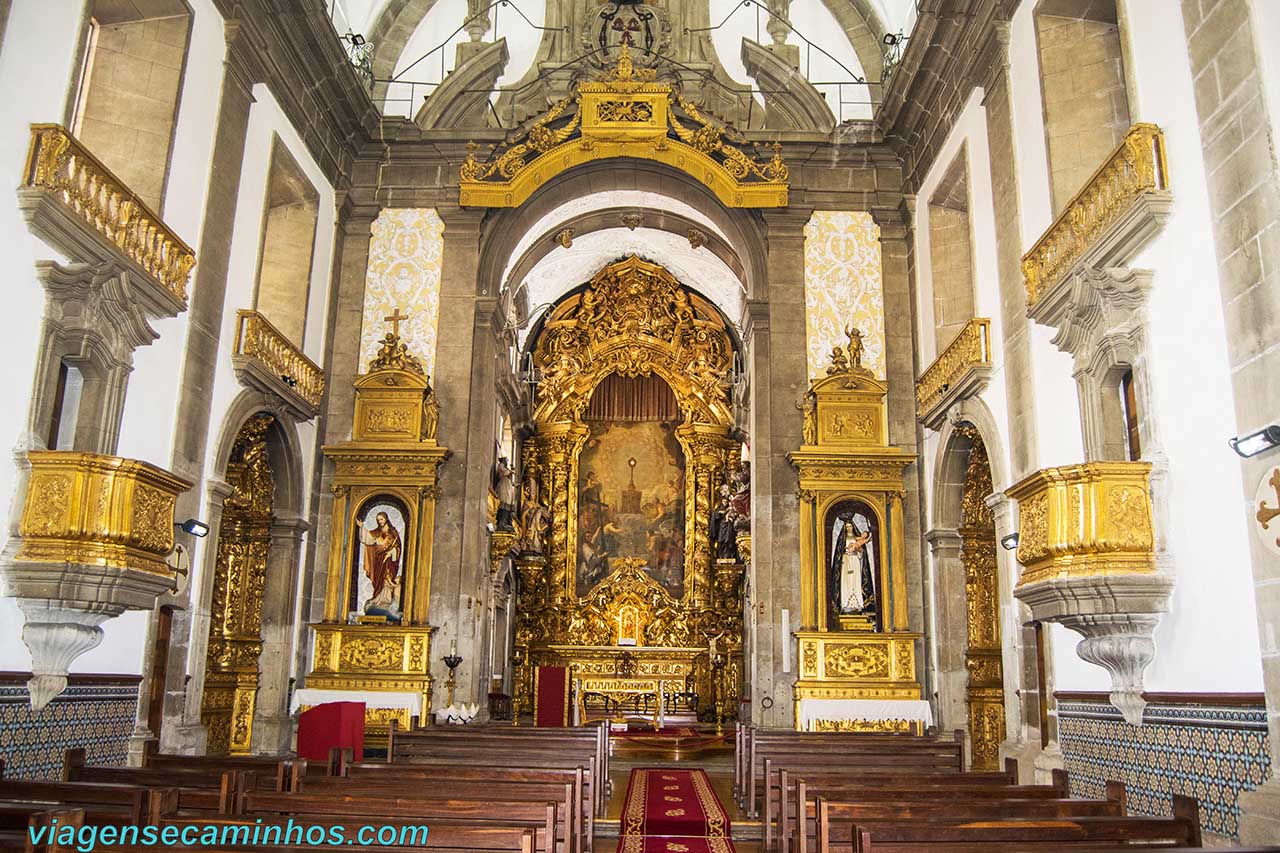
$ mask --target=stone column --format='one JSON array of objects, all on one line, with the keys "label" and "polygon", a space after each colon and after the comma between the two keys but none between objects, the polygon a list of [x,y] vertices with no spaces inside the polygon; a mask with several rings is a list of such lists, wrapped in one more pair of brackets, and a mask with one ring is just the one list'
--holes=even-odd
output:
[{"label": "stone column", "polygon": [[968,718],[965,703],[967,676],[965,661],[967,612],[964,568],[961,561],[961,537],[955,529],[933,529],[923,536],[930,550],[932,568],[930,586],[934,594],[933,646],[936,652],[936,676],[935,680],[937,724],[941,730],[968,729]]},{"label": "stone column", "polygon": [[443,688],[449,674],[441,659],[455,639],[463,661],[457,671],[457,702],[483,702],[486,695],[484,618],[490,588],[487,521],[487,501],[496,428],[495,352],[495,297],[478,296],[479,237],[484,211],[455,208],[437,208],[444,222],[441,293],[433,384],[440,403],[439,441],[450,449],[450,456],[441,467],[434,540],[430,622],[440,628],[433,645],[432,673],[436,680],[437,708],[445,703]]},{"label": "stone column", "polygon": [[804,228],[813,210],[793,208],[764,214],[767,230],[767,280],[748,305],[748,329],[751,365],[750,435],[752,475],[752,556],[749,571],[756,629],[753,635],[752,686],[752,722],[757,725],[791,727],[795,724],[793,686],[797,677],[793,637],[782,635],[782,610],[789,610],[791,631],[800,628],[798,475],[785,455],[802,445],[802,416],[795,406],[808,388],[804,270]]},{"label": "stone column", "polygon": [[272,524],[260,628],[262,648],[258,661],[258,688],[252,732],[252,751],[257,754],[280,754],[290,751],[292,746],[293,723],[287,706],[289,681],[292,673],[291,654],[293,644],[295,607],[303,541],[309,526],[303,519],[277,519]]},{"label": "stone column", "polygon": [[[1258,5],[1242,0],[1183,0],[1182,5],[1212,213],[1238,434],[1247,434],[1276,421],[1280,410],[1280,346],[1280,275],[1275,260],[1280,251],[1280,173],[1276,161],[1276,116],[1270,115],[1258,42]],[[1280,662],[1275,639],[1280,618],[1280,555],[1266,548],[1258,516],[1258,489],[1280,466],[1280,452],[1272,450],[1240,463],[1250,536],[1251,555],[1262,655],[1263,678],[1270,724],[1271,779],[1258,789],[1240,796],[1240,841],[1246,845],[1275,843],[1280,834]],[[1266,494],[1271,506],[1280,503],[1280,495]]]},{"label": "stone column", "polygon": [[[200,517],[205,460],[209,436],[212,397],[224,311],[231,242],[240,186],[253,85],[266,77],[260,63],[266,53],[261,35],[246,21],[234,18],[224,24],[227,47],[223,84],[211,159],[210,179],[187,318],[187,340],[181,372],[183,376],[175,419],[174,448],[169,470],[198,484],[177,499],[175,518]],[[208,630],[207,598],[202,603],[190,589],[181,607],[205,607],[204,619],[195,618],[190,610],[175,612],[163,711],[167,719],[183,719],[179,725],[164,730],[165,749],[204,752],[203,728],[199,724],[199,689],[193,706],[186,691],[186,658],[196,632]],[[198,547],[189,535],[184,542],[207,567],[206,552],[216,548],[216,525]],[[150,690],[145,680],[139,690]],[[203,674],[202,659],[196,668]]]}]

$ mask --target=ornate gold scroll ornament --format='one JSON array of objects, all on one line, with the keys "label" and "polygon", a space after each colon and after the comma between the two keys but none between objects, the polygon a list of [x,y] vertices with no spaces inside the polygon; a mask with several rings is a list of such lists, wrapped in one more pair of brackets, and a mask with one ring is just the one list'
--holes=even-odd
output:
[{"label": "ornate gold scroll ornament", "polygon": [[749,144],[731,129],[711,121],[669,85],[655,82],[653,69],[635,69],[625,42],[617,66],[595,81],[579,84],[575,94],[561,101],[530,125],[527,132],[483,163],[476,159],[474,144],[461,168],[459,203],[464,206],[491,207],[518,207],[537,189],[558,174],[595,160],[625,157],[661,162],[687,173],[709,187],[726,206],[740,208],[771,208],[788,206],[789,170],[781,157],[779,145],[774,146],[772,156],[760,162],[746,151]]}]

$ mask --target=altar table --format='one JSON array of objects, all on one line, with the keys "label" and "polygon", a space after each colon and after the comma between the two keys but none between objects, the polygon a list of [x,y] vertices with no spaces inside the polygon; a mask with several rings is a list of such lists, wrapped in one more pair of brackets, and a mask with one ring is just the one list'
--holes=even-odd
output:
[{"label": "altar table", "polygon": [[798,704],[797,729],[801,731],[907,731],[920,732],[932,725],[932,709],[926,700],[888,699],[822,699],[804,698]]}]

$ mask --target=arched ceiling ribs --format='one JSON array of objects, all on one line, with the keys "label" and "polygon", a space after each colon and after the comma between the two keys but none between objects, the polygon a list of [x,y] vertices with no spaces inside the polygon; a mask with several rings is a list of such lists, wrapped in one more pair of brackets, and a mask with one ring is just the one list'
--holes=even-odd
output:
[{"label": "arched ceiling ribs", "polygon": [[[422,21],[434,6],[437,0],[390,0],[379,13],[368,35],[374,49],[371,58],[375,80],[386,80],[394,75],[396,66],[410,39]],[[381,103],[387,94],[388,84],[384,82],[375,82],[372,95],[375,103]]]},{"label": "arched ceiling ribs", "polygon": [[515,262],[504,285],[505,291],[518,286],[535,266],[545,257],[566,246],[557,238],[566,231],[570,231],[569,242],[595,232],[625,226],[629,222],[639,222],[638,227],[666,232],[689,240],[691,251],[705,250],[720,260],[737,278],[745,292],[745,270],[736,252],[725,239],[701,222],[679,214],[650,208],[630,207],[613,207],[579,215],[562,221],[540,235]]},{"label": "arched ceiling ribs", "polygon": [[[882,40],[886,34],[885,25],[870,0],[822,0],[823,4],[842,26],[869,81],[878,84],[882,77],[884,62]],[[873,101],[878,101],[878,85],[873,85]]]}]

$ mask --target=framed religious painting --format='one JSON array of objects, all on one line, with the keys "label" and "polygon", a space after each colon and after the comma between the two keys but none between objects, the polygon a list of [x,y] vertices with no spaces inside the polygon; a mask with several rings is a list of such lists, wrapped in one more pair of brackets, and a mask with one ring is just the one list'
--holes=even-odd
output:
[{"label": "framed religious painting", "polygon": [[828,614],[828,630],[874,631],[879,629],[882,597],[881,593],[883,553],[881,549],[883,535],[879,513],[866,501],[855,499],[841,499],[827,509],[824,520],[826,597]]},{"label": "framed religious painting", "polygon": [[401,623],[403,616],[403,595],[405,556],[411,549],[406,522],[408,514],[400,500],[388,495],[376,495],[366,500],[356,512],[351,533],[353,539],[348,604],[348,622],[362,624]]}]

